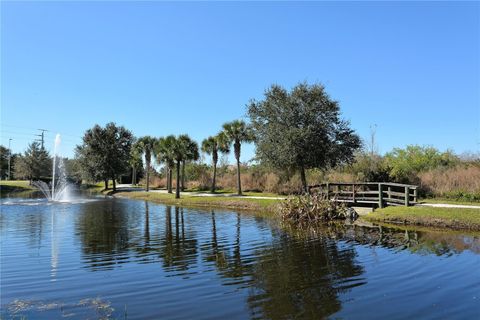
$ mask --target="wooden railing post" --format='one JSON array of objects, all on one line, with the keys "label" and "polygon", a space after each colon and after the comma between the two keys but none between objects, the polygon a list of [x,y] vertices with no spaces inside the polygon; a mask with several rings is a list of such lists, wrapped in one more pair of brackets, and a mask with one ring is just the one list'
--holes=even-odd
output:
[{"label": "wooden railing post", "polygon": [[329,183],[326,183],[326,196],[327,200],[331,199],[329,197],[329,193],[330,189],[329,191],[330,187],[329,189]]},{"label": "wooden railing post", "polygon": [[378,186],[378,206],[379,208],[383,208],[383,188],[382,183],[379,183]]},{"label": "wooden railing post", "polygon": [[353,203],[356,203],[355,192],[355,184],[353,184],[352,187],[352,191]]},{"label": "wooden railing post", "polygon": [[414,203],[417,203],[418,199],[418,190],[416,187],[414,190],[414,200],[413,198]]},{"label": "wooden railing post", "polygon": [[409,206],[410,202],[409,204],[410,190],[408,186],[406,186],[405,189],[405,206]]}]

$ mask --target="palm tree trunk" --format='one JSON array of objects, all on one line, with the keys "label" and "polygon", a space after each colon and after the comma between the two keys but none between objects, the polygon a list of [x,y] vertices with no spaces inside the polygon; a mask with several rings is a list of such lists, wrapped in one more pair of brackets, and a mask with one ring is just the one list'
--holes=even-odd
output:
[{"label": "palm tree trunk", "polygon": [[172,180],[173,180],[172,169],[170,166],[168,170],[169,171],[168,184],[168,193],[172,193],[172,187],[173,189]]},{"label": "palm tree trunk", "polygon": [[165,172],[166,182],[166,186],[165,184],[167,192],[168,192],[169,188],[169,170],[168,165],[165,165]]},{"label": "palm tree trunk", "polygon": [[302,188],[304,193],[307,193],[308,191],[307,183],[306,178],[305,169],[302,164],[300,171],[302,185]]},{"label": "palm tree trunk", "polygon": [[177,161],[176,170],[177,175],[176,180],[176,193],[175,198],[178,199],[180,198],[180,169],[181,161]]},{"label": "palm tree trunk", "polygon": [[215,161],[213,164],[213,174],[212,185],[211,192],[214,193],[215,193],[216,185],[216,172],[217,166]]},{"label": "palm tree trunk", "polygon": [[181,184],[181,191],[184,191],[185,189],[185,166],[186,162],[184,161],[182,161],[182,167]]},{"label": "palm tree trunk", "polygon": [[242,195],[241,183],[240,170],[240,160],[241,148],[241,144],[239,140],[235,140],[234,145],[234,149],[235,157],[237,161],[237,183],[238,195]]},{"label": "palm tree trunk", "polygon": [[133,186],[135,183],[135,166],[132,166],[132,174],[131,185]]},{"label": "palm tree trunk", "polygon": [[237,183],[238,195],[242,195],[241,181],[240,172],[240,161],[241,160],[237,159]]},{"label": "palm tree trunk", "polygon": [[147,162],[146,171],[147,169],[146,176],[146,190],[148,193],[149,189],[149,180],[150,168],[150,164],[151,163]]}]

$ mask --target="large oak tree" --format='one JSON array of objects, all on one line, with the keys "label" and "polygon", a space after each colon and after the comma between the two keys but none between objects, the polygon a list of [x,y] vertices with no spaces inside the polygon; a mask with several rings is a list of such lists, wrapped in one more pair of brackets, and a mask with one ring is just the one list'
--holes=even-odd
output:
[{"label": "large oak tree", "polygon": [[300,174],[304,191],[308,190],[305,171],[312,168],[326,169],[353,160],[353,154],[362,145],[359,137],[350,126],[349,122],[341,118],[339,103],[331,99],[321,84],[314,84],[300,83],[289,91],[278,85],[272,85],[265,93],[264,99],[260,101],[252,100],[248,106],[248,114],[255,133],[257,157],[262,161],[276,168],[284,170],[297,170]]},{"label": "large oak tree", "polygon": [[112,178],[113,184],[113,189],[116,189],[115,180],[122,174],[128,171],[129,167],[130,154],[133,141],[132,133],[123,126],[118,126],[114,123],[108,123],[103,129],[99,124],[86,131],[83,138],[83,143],[76,147],[76,156],[79,161],[84,176],[93,181],[103,180],[105,183],[105,189],[108,189],[108,180]]}]

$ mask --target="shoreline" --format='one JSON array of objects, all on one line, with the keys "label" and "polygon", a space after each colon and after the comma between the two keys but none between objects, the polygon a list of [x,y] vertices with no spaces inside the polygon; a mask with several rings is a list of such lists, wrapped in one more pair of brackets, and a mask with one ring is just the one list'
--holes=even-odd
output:
[{"label": "shoreline", "polygon": [[[358,221],[381,224],[386,224],[407,227],[415,227],[436,228],[447,230],[480,231],[480,209],[463,205],[459,208],[451,207],[424,206],[423,205],[407,207],[400,206],[377,209],[370,213],[361,215]],[[174,194],[159,192],[146,192],[142,190],[118,190],[114,192],[110,190],[101,190],[97,187],[87,187],[86,190],[112,197],[150,201],[156,203],[194,208],[210,208],[246,211],[262,216],[277,218],[278,207],[282,199],[272,197],[248,196],[241,197],[235,196],[228,197],[219,195],[214,195],[206,197],[192,194],[182,194],[181,199],[175,199]],[[13,181],[10,183],[1,181],[0,188],[3,197],[28,192],[35,192],[35,189],[26,182],[17,182]]]},{"label": "shoreline", "polygon": [[[396,207],[389,207],[382,209],[378,209],[370,213],[361,215],[358,220],[362,222],[386,224],[402,226],[433,228],[447,230],[480,231],[480,209],[474,208],[444,208],[421,206],[403,207],[400,206]],[[175,199],[173,194],[169,194],[140,191],[121,191],[111,192],[107,195],[114,197],[142,200],[169,205],[198,208],[218,208],[240,210],[246,210],[263,216],[267,215],[273,217],[277,216],[276,213],[278,206],[282,200],[276,199],[262,199],[245,197],[240,198],[184,196],[179,199]]]},{"label": "shoreline", "polygon": [[263,213],[263,215],[267,214],[273,216],[281,200],[273,199],[266,199],[250,198],[246,197],[242,198],[214,197],[183,196],[179,199],[175,199],[174,194],[168,194],[140,191],[118,191],[114,192],[110,191],[106,195],[116,198],[125,198],[129,199],[150,201],[156,203],[194,208],[209,208],[243,210],[254,212],[257,214]]}]

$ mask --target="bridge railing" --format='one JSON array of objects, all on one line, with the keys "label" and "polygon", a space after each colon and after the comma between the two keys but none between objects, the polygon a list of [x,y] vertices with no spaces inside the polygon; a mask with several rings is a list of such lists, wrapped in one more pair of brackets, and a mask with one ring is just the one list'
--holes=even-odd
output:
[{"label": "bridge railing", "polygon": [[367,203],[376,204],[381,208],[388,205],[403,205],[408,206],[416,204],[418,200],[418,187],[414,185],[379,182],[359,182],[357,183],[326,183],[317,185],[309,186],[309,192],[319,192],[324,194],[330,199],[341,202],[358,203]]}]

